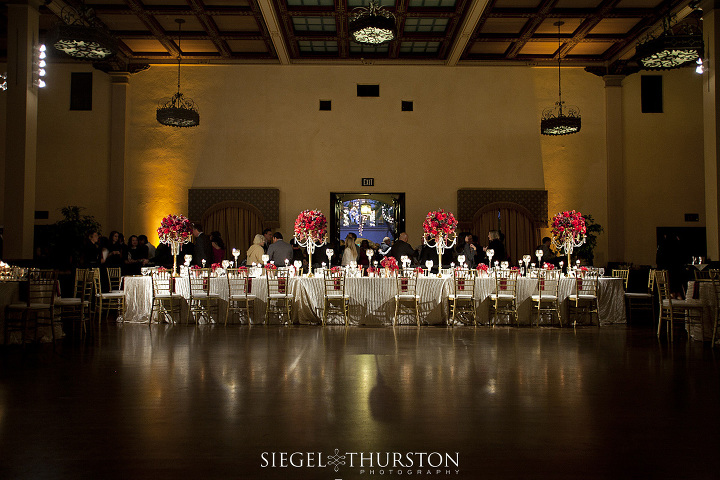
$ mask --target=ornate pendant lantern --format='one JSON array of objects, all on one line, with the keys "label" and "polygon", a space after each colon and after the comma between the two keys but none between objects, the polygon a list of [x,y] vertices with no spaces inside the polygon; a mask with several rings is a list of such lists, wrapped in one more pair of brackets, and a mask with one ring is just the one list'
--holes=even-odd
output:
[{"label": "ornate pendant lantern", "polygon": [[656,37],[647,39],[636,46],[636,57],[643,68],[649,70],[667,70],[681,67],[691,62],[696,62],[704,56],[704,44],[701,30],[689,24],[683,24],[671,29],[671,18],[663,19],[664,28],[662,33]]},{"label": "ornate pendant lantern", "polygon": [[193,100],[184,96],[180,91],[180,75],[181,59],[180,38],[181,26],[185,21],[182,19],[175,19],[179,26],[178,51],[179,49],[178,60],[178,84],[177,82],[178,91],[173,95],[171,99],[161,104],[157,109],[156,117],[158,122],[166,126],[181,127],[191,127],[199,125],[200,118],[199,117],[198,109]]},{"label": "ornate pendant lantern", "polygon": [[92,9],[82,6],[75,8],[65,5],[61,11],[61,20],[48,32],[47,43],[53,46],[60,55],[80,60],[95,61],[107,60],[114,56],[118,50],[116,39],[99,23]]},{"label": "ornate pendant lantern", "polygon": [[349,20],[349,31],[354,41],[359,44],[377,46],[394,40],[397,36],[397,32],[396,19],[394,15],[379,5],[378,0],[370,0],[370,4],[367,8],[363,7],[357,7],[350,13]]},{"label": "ornate pendant lantern", "polygon": [[575,106],[566,106],[562,100],[561,91],[561,56],[559,52],[561,45],[560,28],[565,22],[559,21],[553,24],[558,27],[558,94],[559,98],[553,107],[546,108],[542,113],[541,120],[541,134],[554,136],[565,135],[579,132],[581,128],[581,118],[579,108]]}]

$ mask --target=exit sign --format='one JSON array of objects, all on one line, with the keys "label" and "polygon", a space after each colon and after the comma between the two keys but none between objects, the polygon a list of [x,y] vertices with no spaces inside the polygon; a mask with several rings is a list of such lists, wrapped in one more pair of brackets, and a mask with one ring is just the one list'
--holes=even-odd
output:
[{"label": "exit sign", "polygon": [[366,186],[374,186],[374,178],[362,178],[362,180],[361,185],[365,187]]}]

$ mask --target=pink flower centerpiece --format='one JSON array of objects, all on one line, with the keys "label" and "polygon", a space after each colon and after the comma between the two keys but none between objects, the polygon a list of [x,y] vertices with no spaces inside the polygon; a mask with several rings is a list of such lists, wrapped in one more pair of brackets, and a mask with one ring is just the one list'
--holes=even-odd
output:
[{"label": "pink flower centerpiece", "polygon": [[313,276],[312,271],[312,254],[316,248],[318,248],[325,244],[327,240],[327,220],[324,214],[318,210],[304,210],[298,216],[295,222],[294,229],[294,237],[299,245],[307,249],[309,257],[308,259],[309,271],[308,276]]},{"label": "pink flower centerpiece", "polygon": [[451,212],[446,212],[442,209],[436,211],[432,211],[428,213],[423,224],[423,240],[425,245],[435,248],[438,255],[438,276],[441,276],[442,258],[443,251],[452,247],[455,243],[457,239],[456,231],[457,225],[457,220]]},{"label": "pink flower centerpiece", "polygon": [[559,213],[554,216],[552,220],[552,227],[551,232],[552,242],[556,247],[564,252],[568,257],[568,267],[571,263],[570,257],[574,248],[578,247],[585,243],[587,231],[585,220],[580,212],[573,210]]},{"label": "pink flower centerpiece", "polygon": [[176,269],[176,256],[180,253],[181,245],[190,241],[192,237],[192,224],[184,215],[174,215],[170,214],[163,218],[160,226],[157,230],[160,242],[170,246],[173,257],[173,276],[177,276]]}]

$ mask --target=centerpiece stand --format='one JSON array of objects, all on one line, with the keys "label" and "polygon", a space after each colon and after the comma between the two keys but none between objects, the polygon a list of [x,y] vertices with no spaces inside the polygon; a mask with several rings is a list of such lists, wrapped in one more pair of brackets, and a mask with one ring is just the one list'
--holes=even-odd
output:
[{"label": "centerpiece stand", "polygon": [[587,230],[585,220],[581,213],[574,211],[566,211],[555,215],[552,220],[552,225],[551,236],[553,245],[567,255],[567,261],[568,271],[572,264],[571,259],[571,255],[574,249],[581,246],[585,243]]},{"label": "centerpiece stand", "polygon": [[432,211],[428,213],[423,224],[423,241],[425,245],[431,248],[435,248],[438,255],[438,277],[442,277],[442,256],[445,250],[452,248],[455,244],[457,240],[456,228],[457,226],[457,221],[452,213],[441,210],[436,211]]},{"label": "centerpiece stand", "polygon": [[173,215],[171,214],[162,219],[160,227],[157,230],[159,241],[169,246],[173,257],[173,277],[178,276],[177,271],[177,265],[176,258],[180,253],[182,245],[189,242],[192,237],[192,224],[184,215]]},{"label": "centerpiece stand", "polygon": [[305,210],[299,214],[295,222],[294,233],[294,237],[300,247],[307,248],[309,265],[308,272],[308,277],[313,277],[312,260],[312,255],[316,248],[320,248],[327,243],[327,219],[321,211],[317,210]]}]

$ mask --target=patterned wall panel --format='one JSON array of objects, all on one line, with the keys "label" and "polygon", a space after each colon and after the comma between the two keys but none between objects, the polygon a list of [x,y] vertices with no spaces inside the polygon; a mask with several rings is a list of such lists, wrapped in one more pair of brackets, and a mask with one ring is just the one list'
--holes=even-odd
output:
[{"label": "patterned wall panel", "polygon": [[263,216],[263,226],[269,228],[277,228],[279,224],[279,189],[271,188],[191,188],[188,192],[188,203],[189,217],[191,221],[199,221],[206,210],[217,203],[231,201],[241,201],[256,206]]},{"label": "patterned wall panel", "polygon": [[458,222],[471,223],[474,215],[477,211],[487,205],[498,202],[510,202],[518,204],[529,210],[534,216],[533,220],[538,224],[546,225],[548,218],[548,194],[546,190],[530,190],[510,189],[506,190],[494,189],[459,189],[457,195]]}]

